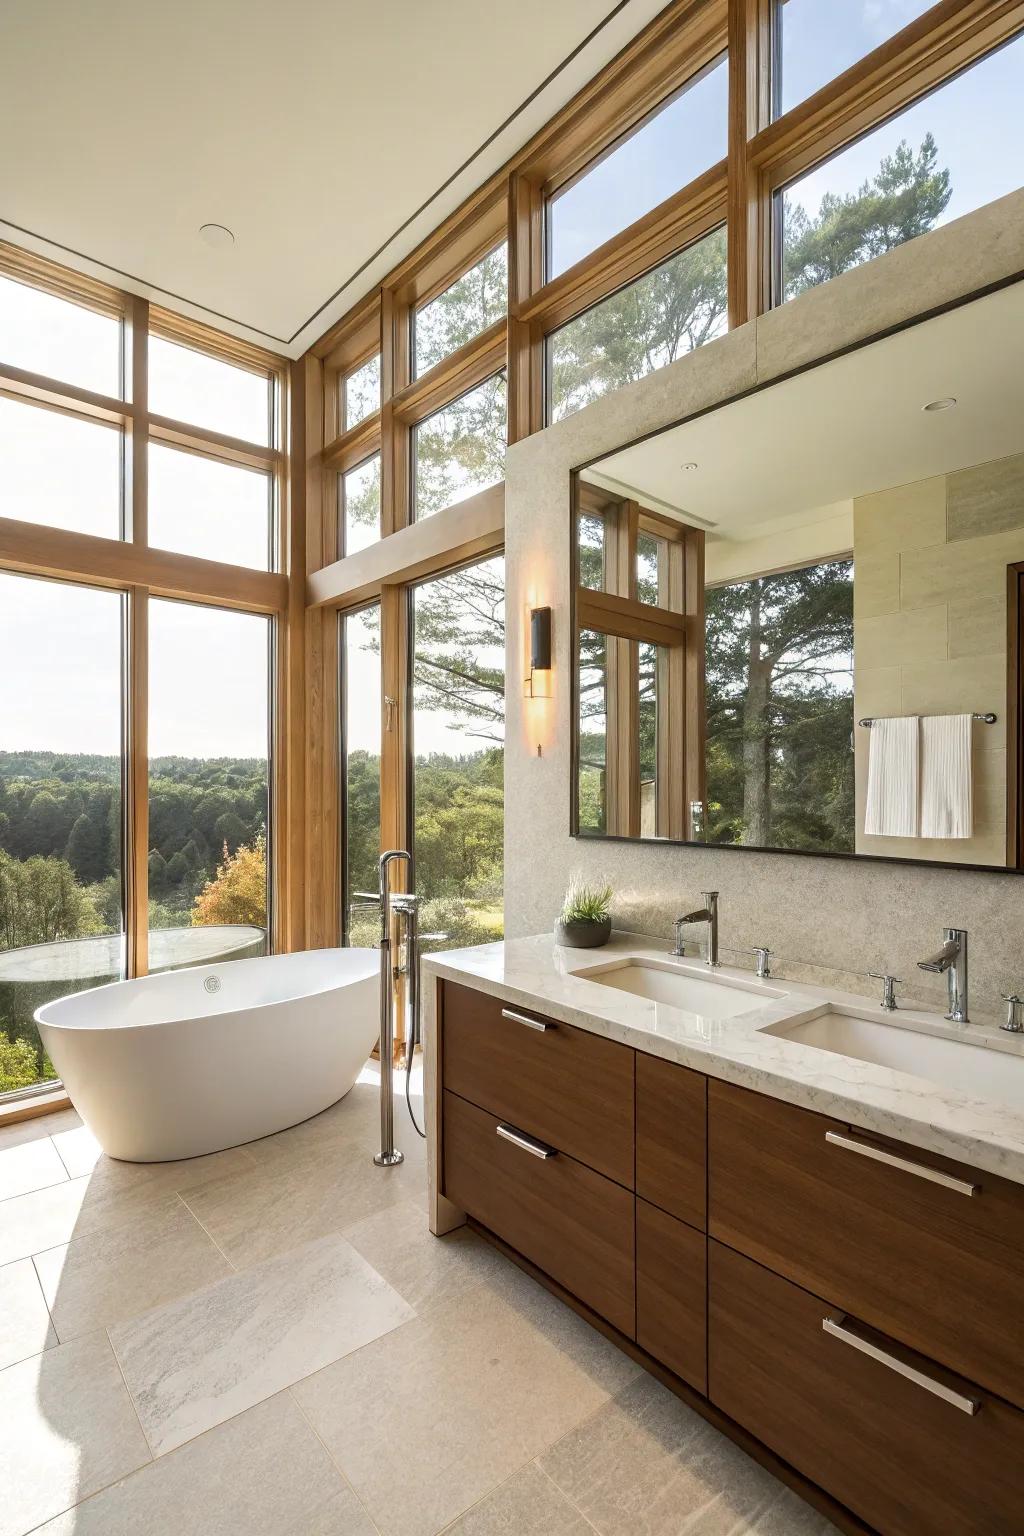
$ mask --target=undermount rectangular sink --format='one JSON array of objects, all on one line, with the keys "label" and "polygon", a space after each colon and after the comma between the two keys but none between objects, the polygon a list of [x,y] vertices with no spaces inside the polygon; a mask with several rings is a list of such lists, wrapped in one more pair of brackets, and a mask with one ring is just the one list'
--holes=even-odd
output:
[{"label": "undermount rectangular sink", "polygon": [[708,974],[699,975],[669,961],[662,962],[645,958],[628,958],[619,962],[576,970],[573,974],[587,980],[714,1020],[734,1018],[761,1008],[766,1001],[778,999],[785,994],[767,989],[760,983],[745,983]]},{"label": "undermount rectangular sink", "polygon": [[973,1097],[999,1102],[1024,1111],[1024,1056],[987,1046],[966,1036],[960,1040],[921,1032],[909,1025],[867,1019],[832,1008],[800,1023],[772,1025],[762,1033],[782,1037],[817,1049],[911,1074]]}]

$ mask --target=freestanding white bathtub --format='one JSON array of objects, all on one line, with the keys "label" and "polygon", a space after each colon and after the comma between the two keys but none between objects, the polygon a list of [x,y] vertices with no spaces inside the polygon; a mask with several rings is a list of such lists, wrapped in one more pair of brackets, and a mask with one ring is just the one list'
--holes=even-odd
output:
[{"label": "freestanding white bathtub", "polygon": [[190,1158],[263,1137],[314,1115],[347,1094],[378,1038],[379,956],[375,949],[339,948],[200,966],[100,987],[48,1003],[34,1014],[45,1046],[77,1110],[109,1156],[143,1162]]}]

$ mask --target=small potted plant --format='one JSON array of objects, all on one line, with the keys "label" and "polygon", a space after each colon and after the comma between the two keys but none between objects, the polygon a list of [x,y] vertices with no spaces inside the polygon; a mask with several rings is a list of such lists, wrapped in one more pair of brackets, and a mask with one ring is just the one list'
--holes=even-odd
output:
[{"label": "small potted plant", "polygon": [[603,946],[609,939],[611,932],[610,906],[612,897],[611,886],[591,886],[575,877],[569,884],[561,912],[555,927],[555,940],[557,945],[574,948],[585,948]]}]

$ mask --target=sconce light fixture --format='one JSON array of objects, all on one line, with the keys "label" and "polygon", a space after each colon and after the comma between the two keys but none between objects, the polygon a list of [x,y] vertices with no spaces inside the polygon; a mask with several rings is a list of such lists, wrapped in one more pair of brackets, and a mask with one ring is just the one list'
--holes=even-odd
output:
[{"label": "sconce light fixture", "polygon": [[550,676],[552,657],[551,607],[539,607],[530,610],[530,648],[529,673],[525,681],[525,694],[527,698],[544,698],[550,695]]}]

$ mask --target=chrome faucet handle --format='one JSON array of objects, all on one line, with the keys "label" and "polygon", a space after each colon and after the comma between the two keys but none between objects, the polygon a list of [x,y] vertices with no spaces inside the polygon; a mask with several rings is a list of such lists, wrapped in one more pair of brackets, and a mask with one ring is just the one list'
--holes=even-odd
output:
[{"label": "chrome faucet handle", "polygon": [[873,973],[868,973],[871,978],[883,980],[883,996],[879,1006],[887,1011],[895,1011],[898,1006],[895,996],[895,986],[904,984],[902,979],[886,973]]},{"label": "chrome faucet handle", "polygon": [[1002,994],[1003,1000],[1007,1005],[1007,1016],[1005,1022],[1000,1026],[1002,1030],[1014,1033],[1024,1033],[1024,1021],[1021,1014],[1021,1008],[1024,1002],[1019,995],[1015,994]]},{"label": "chrome faucet handle", "polygon": [[757,962],[756,973],[758,979],[769,979],[771,974],[770,969],[770,959],[776,952],[765,946],[755,946],[750,951],[756,958]]}]

